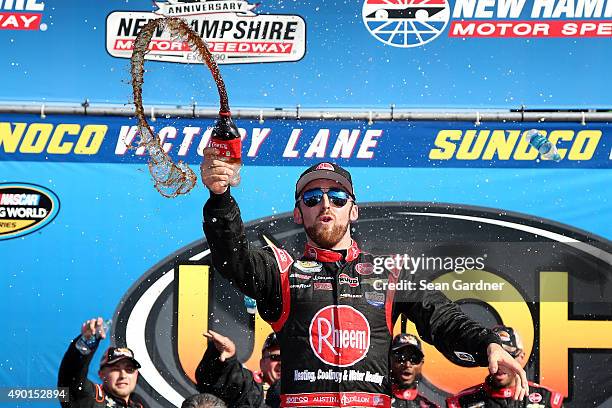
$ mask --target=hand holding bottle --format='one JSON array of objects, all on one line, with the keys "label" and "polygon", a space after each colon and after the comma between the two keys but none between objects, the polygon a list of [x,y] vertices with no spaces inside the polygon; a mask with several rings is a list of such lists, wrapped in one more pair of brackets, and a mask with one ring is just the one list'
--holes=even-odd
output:
[{"label": "hand holding bottle", "polygon": [[216,159],[232,164],[234,173],[228,184],[232,186],[237,186],[240,181],[240,177],[239,173],[242,165],[241,154],[241,136],[238,129],[232,120],[231,115],[229,111],[219,111],[219,117],[214,126],[211,135],[209,146],[216,149]]},{"label": "hand holding bottle", "polygon": [[94,337],[98,339],[105,339],[108,328],[107,324],[101,316],[97,318],[91,319],[83,323],[81,330],[81,335],[87,339],[90,339]]},{"label": "hand holding bottle", "polygon": [[203,150],[203,160],[200,166],[202,181],[207,188],[215,194],[223,194],[230,185],[234,186],[238,184],[240,180],[239,170],[241,165],[236,163],[229,163],[219,159],[220,152],[217,148],[209,147]]},{"label": "hand holding bottle", "polygon": [[105,321],[101,317],[96,318],[85,321],[81,328],[81,335],[76,342],[75,346],[84,356],[92,352],[97,346],[100,341],[105,338],[110,328],[111,320]]}]

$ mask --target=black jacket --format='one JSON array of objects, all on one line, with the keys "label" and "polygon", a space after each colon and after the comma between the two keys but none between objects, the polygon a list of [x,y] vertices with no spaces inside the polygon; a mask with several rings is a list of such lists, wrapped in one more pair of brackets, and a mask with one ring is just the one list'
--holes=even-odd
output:
[{"label": "black jacket", "polygon": [[244,367],[235,356],[227,359],[223,362],[219,360],[220,354],[213,344],[209,342],[207,349],[195,372],[197,390],[201,393],[210,393],[220,398],[231,408],[277,408],[281,405],[278,397],[280,384],[276,383],[265,393],[263,382],[257,380],[253,372]]},{"label": "black jacket", "polygon": [[529,382],[529,393],[523,400],[517,401],[513,400],[515,388],[509,388],[495,389],[490,386],[488,380],[483,383],[467,389],[454,396],[448,398],[446,401],[448,408],[465,408],[469,407],[490,408],[559,408],[563,406],[563,396],[557,392],[535,383]]},{"label": "black jacket", "polygon": [[307,247],[304,257],[295,263],[287,252],[270,244],[268,249],[249,249],[238,207],[229,191],[221,195],[211,195],[204,208],[204,229],[211,252],[213,266],[237,288],[257,301],[258,311],[279,335],[281,350],[292,350],[296,352],[283,352],[281,395],[284,406],[391,406],[388,358],[394,323],[401,312],[414,322],[422,339],[433,344],[450,359],[465,366],[488,365],[486,350],[488,343],[500,343],[497,335],[468,318],[460,309],[440,292],[413,290],[395,291],[382,289],[374,281],[382,281],[387,284],[405,278],[388,271],[378,275],[372,274],[373,256],[361,252],[355,243],[344,254],[319,248]]},{"label": "black jacket", "polygon": [[95,384],[87,379],[90,361],[95,353],[95,349],[87,355],[80,353],[74,344],[81,336],[77,336],[70,344],[62,360],[58,375],[58,387],[68,387],[69,391],[69,402],[61,402],[62,407],[69,408],[147,408],[133,393],[128,405],[123,399],[116,398],[105,392],[104,388],[99,384]]}]

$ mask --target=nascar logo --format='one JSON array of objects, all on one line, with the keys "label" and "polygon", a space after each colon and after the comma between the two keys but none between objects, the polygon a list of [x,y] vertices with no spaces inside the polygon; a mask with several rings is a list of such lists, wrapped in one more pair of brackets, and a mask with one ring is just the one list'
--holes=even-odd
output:
[{"label": "nascar logo", "polygon": [[450,8],[447,0],[365,0],[362,10],[362,16],[364,23],[371,34],[377,39],[385,44],[396,47],[405,48],[415,47],[423,45],[438,37],[445,28],[450,18]]}]

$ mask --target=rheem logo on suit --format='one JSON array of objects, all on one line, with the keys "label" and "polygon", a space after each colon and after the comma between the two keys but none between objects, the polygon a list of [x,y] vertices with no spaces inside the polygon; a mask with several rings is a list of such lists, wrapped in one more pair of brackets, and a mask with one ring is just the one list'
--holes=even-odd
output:
[{"label": "rheem logo on suit", "polygon": [[335,366],[344,367],[353,365],[366,356],[370,345],[370,329],[368,321],[363,314],[352,307],[347,305],[333,305],[320,309],[312,319],[309,330],[311,347],[315,355],[323,362]]}]

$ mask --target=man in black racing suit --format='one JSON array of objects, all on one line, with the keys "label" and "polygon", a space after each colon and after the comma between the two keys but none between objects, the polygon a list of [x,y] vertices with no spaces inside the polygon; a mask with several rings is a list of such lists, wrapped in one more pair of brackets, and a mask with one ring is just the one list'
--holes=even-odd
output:
[{"label": "man in black racing suit", "polygon": [[300,177],[296,185],[294,217],[295,223],[304,225],[308,238],[304,254],[297,262],[284,250],[271,244],[265,249],[251,249],[246,239],[238,205],[230,193],[229,186],[234,179],[236,166],[219,160],[215,148],[206,148],[201,168],[202,180],[212,193],[203,210],[205,232],[214,268],[245,294],[256,300],[259,312],[278,335],[282,351],[281,403],[283,407],[390,407],[391,385],[389,379],[389,353],[395,319],[403,312],[414,323],[422,339],[433,344],[450,359],[465,366],[488,366],[494,372],[500,364],[520,377],[525,388],[517,389],[517,398],[525,394],[527,384],[524,371],[499,344],[499,337],[469,318],[439,291],[394,290],[402,276],[388,271],[373,276],[374,257],[361,251],[357,243],[351,239],[349,224],[357,220],[358,212],[350,173],[336,164],[323,163],[310,167]]},{"label": "man in black racing suit", "polygon": [[[515,391],[516,379],[501,369],[496,374],[487,376],[484,383],[466,389],[446,400],[448,408],[470,408],[474,407],[491,408],[561,408],[563,403],[563,397],[560,393],[538,384],[529,381],[529,392],[523,400],[516,401],[511,398]],[[500,338],[503,346],[521,365],[525,359],[525,354],[520,337],[513,328],[506,326],[497,326],[492,329]]]}]

